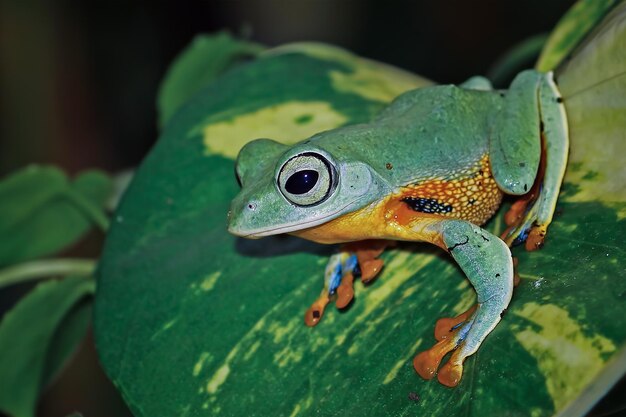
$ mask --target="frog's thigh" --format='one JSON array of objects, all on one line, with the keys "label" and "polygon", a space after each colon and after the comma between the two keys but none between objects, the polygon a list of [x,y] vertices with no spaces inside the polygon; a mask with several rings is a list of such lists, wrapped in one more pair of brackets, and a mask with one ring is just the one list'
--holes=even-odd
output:
[{"label": "frog's thigh", "polygon": [[564,176],[568,157],[569,141],[567,120],[562,98],[553,79],[552,72],[542,76],[540,88],[540,105],[541,119],[543,123],[543,133],[545,141],[546,165],[540,199],[537,203],[539,207],[536,222],[539,227],[545,229],[552,219],[556,204],[560,187]]},{"label": "frog's thigh", "polygon": [[506,309],[511,299],[513,288],[513,262],[509,248],[502,240],[477,226],[465,221],[447,221],[442,226],[442,234],[443,240],[449,251],[466,275],[476,290],[478,307],[472,318],[472,323],[464,339],[450,361],[452,366],[461,366],[464,359],[476,351],[484,339],[494,328],[500,320],[502,312]]},{"label": "frog's thigh", "polygon": [[521,195],[529,191],[533,184],[538,170],[541,154],[539,99],[538,94],[543,75],[533,70],[528,70],[517,75],[506,94],[503,107],[496,116],[490,138],[490,160],[494,178],[500,188],[508,194]]},{"label": "frog's thigh", "polygon": [[469,222],[458,220],[447,220],[441,226],[442,238],[450,253],[466,275],[474,287],[477,293],[477,303],[482,304],[491,303],[495,309],[500,309],[499,313],[507,306],[511,298],[513,287],[513,262],[509,248],[502,240],[483,229]]}]

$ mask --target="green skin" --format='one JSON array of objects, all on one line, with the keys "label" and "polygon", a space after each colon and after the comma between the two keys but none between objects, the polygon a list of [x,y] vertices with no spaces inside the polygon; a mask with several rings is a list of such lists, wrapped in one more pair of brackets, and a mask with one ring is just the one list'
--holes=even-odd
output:
[{"label": "green skin", "polygon": [[[551,75],[530,70],[519,73],[508,90],[494,91],[486,79],[476,76],[460,86],[437,86],[413,90],[398,97],[370,123],[343,127],[320,133],[291,147],[266,139],[253,140],[240,151],[235,167],[243,189],[232,202],[229,214],[229,231],[237,236],[255,238],[283,233],[294,233],[326,224],[330,221],[375,205],[407,186],[434,179],[458,180],[485,155],[489,156],[492,174],[500,190],[507,194],[524,195],[535,183],[542,154],[542,133],[545,151],[545,173],[539,195],[504,241],[465,219],[440,218],[416,228],[414,235],[363,235],[363,229],[343,241],[370,239],[424,240],[446,248],[465,273],[477,292],[478,308],[454,332],[454,353],[447,366],[452,370],[457,382],[461,375],[463,360],[474,352],[499,321],[511,298],[513,286],[513,263],[507,243],[523,240],[531,227],[540,227],[544,232],[552,218],[567,159],[567,125],[563,106]],[[330,265],[334,267],[342,257],[341,253],[331,257]],[[309,182],[302,183],[303,171],[309,172]],[[386,221],[382,219],[368,219],[369,223]],[[328,278],[324,290],[329,291]],[[392,161],[393,169],[385,165]]]}]

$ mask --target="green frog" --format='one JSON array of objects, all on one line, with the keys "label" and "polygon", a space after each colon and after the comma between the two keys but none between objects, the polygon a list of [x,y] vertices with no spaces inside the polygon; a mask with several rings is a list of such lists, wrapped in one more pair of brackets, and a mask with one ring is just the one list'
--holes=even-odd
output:
[{"label": "green frog", "polygon": [[[229,215],[229,231],[237,236],[253,238],[286,233],[317,242],[345,244],[328,262],[322,293],[305,314],[305,322],[312,326],[319,322],[327,305],[334,300],[339,308],[346,307],[353,297],[352,283],[356,275],[366,282],[374,278],[384,265],[379,256],[393,241],[416,241],[432,243],[450,254],[464,272],[477,293],[477,304],[459,317],[439,319],[435,329],[436,345],[414,357],[413,364],[418,374],[427,379],[437,376],[442,384],[453,387],[461,381],[464,360],[475,352],[500,320],[511,299],[514,285],[514,264],[509,247],[524,242],[529,250],[541,247],[553,215],[567,160],[568,150],[567,121],[562,99],[552,74],[528,70],[517,75],[507,90],[494,90],[486,78],[474,77],[459,86],[442,85],[416,89],[398,97],[369,123],[346,126],[319,133],[290,147],[268,139],[253,140],[241,150],[236,162],[236,173],[242,188],[231,204]],[[480,227],[498,210],[504,194],[520,196],[505,216],[508,228],[500,238]],[[453,352],[445,365],[439,365],[448,352]]]}]

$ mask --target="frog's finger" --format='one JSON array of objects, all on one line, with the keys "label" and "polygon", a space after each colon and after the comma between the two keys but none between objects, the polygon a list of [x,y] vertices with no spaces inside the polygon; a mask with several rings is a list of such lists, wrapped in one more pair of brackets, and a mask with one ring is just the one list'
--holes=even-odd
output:
[{"label": "frog's finger", "polygon": [[320,295],[316,301],[312,304],[305,314],[305,323],[309,326],[314,326],[318,324],[322,317],[326,306],[334,299],[338,308],[343,308],[347,306],[353,298],[354,294],[353,288],[354,272],[357,266],[357,259],[356,255],[349,251],[341,250],[329,258],[325,271],[324,286]]},{"label": "frog's finger", "polygon": [[322,317],[324,313],[326,307],[329,303],[330,299],[328,295],[328,291],[324,289],[316,301],[315,300],[306,312],[304,320],[307,326],[312,327],[318,324]]},{"label": "frog's finger", "polygon": [[462,376],[464,359],[475,353],[485,338],[496,326],[509,303],[512,295],[514,275],[512,258],[508,246],[500,239],[477,226],[465,221],[455,220],[446,220],[438,225],[443,243],[469,279],[477,292],[477,305],[474,311],[469,311],[454,322],[448,335],[442,334],[441,329],[435,328],[440,341],[430,349],[417,355],[414,360],[414,367],[422,377],[429,379],[434,375],[443,357],[450,351],[455,350],[449,361],[438,372],[438,381],[447,386],[457,386]]},{"label": "frog's finger", "polygon": [[351,252],[356,255],[358,262],[357,269],[355,269],[355,274],[361,276],[361,281],[364,283],[370,283],[380,272],[384,265],[384,261],[378,258],[383,252],[386,247],[394,245],[394,241],[374,239],[372,240],[359,241],[346,244],[343,246],[343,250]]},{"label": "frog's finger", "polygon": [[494,178],[500,188],[508,194],[519,195],[527,193],[533,185],[538,170],[541,153],[540,128],[540,121],[538,96],[541,74],[532,70],[528,70],[521,73],[515,78],[505,96],[503,106],[494,123],[489,145],[491,166]]}]

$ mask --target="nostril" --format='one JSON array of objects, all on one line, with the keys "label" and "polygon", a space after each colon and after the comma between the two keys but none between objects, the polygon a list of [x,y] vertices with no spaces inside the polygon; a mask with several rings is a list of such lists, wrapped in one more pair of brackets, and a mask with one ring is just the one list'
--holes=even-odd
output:
[{"label": "nostril", "polygon": [[256,210],[257,205],[253,203],[249,203],[247,207],[248,207],[248,209],[252,211]]}]

